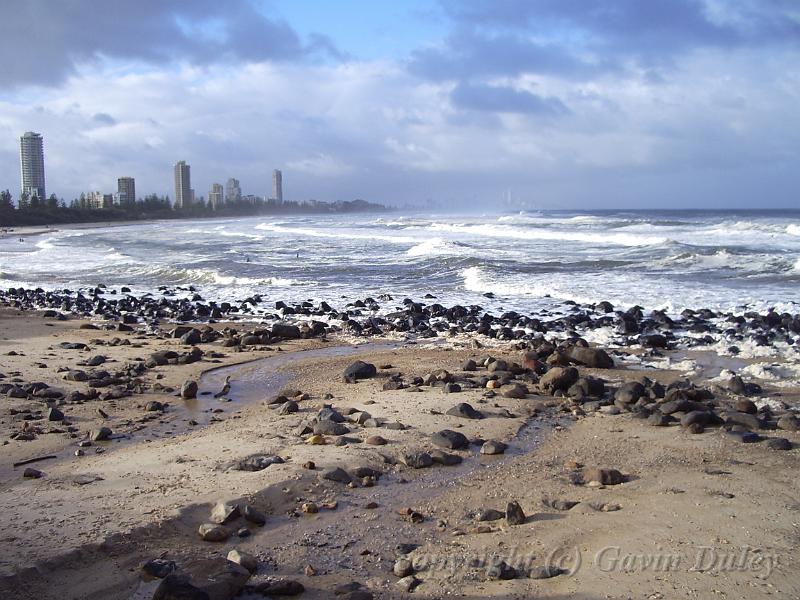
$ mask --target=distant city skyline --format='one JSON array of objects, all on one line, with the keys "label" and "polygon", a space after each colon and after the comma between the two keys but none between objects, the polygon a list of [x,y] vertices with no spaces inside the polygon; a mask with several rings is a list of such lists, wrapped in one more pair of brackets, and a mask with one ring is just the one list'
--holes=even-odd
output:
[{"label": "distant city skyline", "polygon": [[346,199],[360,197],[390,204],[435,202],[480,210],[511,199],[521,207],[559,208],[797,207],[800,172],[800,15],[791,1],[673,0],[666,2],[591,0],[555,2],[548,0],[411,0],[401,3],[241,0],[226,2],[59,2],[30,0],[0,3],[4,40],[0,55],[0,185],[17,191],[21,131],[45,133],[47,191],[68,199],[88,190],[109,189],[120,175],[134,176],[140,194],[175,195],[169,169],[181,157],[192,165],[192,186],[200,196],[233,174],[247,193],[271,194],[273,168],[278,165],[291,181],[291,198]]}]

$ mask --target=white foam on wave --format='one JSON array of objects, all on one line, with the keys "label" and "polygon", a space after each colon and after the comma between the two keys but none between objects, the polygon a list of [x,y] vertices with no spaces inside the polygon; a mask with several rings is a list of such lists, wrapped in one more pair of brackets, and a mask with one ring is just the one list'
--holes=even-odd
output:
[{"label": "white foam on wave", "polygon": [[580,303],[585,303],[589,300],[570,292],[566,292],[553,285],[536,282],[530,283],[516,283],[490,280],[482,269],[476,265],[462,270],[461,275],[463,279],[465,289],[472,292],[485,293],[489,292],[504,296],[512,296],[536,298],[554,297],[563,300],[570,300]]},{"label": "white foam on wave", "polygon": [[549,230],[532,228],[523,228],[504,225],[485,224],[481,225],[456,225],[444,223],[432,223],[429,228],[434,231],[489,237],[537,241],[568,241],[604,245],[614,245],[634,247],[641,246],[659,245],[669,242],[668,238],[657,236],[638,235],[627,233],[611,233]]},{"label": "white foam on wave", "polygon": [[800,225],[796,224],[791,224],[786,227],[786,232],[790,235],[796,236],[800,236]]},{"label": "white foam on wave", "polygon": [[406,254],[413,257],[428,256],[459,255],[465,254],[466,248],[461,244],[444,240],[441,238],[433,238],[416,245],[407,250]]},{"label": "white foam on wave", "polygon": [[772,385],[779,387],[795,387],[800,385],[798,379],[800,376],[800,365],[788,363],[772,363],[760,362],[748,365],[740,370],[740,374],[747,375],[754,378],[769,382]]},{"label": "white foam on wave", "polygon": [[277,233],[295,235],[305,237],[309,237],[333,239],[345,239],[371,241],[383,241],[391,243],[406,244],[419,242],[419,239],[405,236],[391,235],[360,234],[340,231],[336,232],[323,231],[316,229],[291,227],[270,223],[263,223],[256,226],[255,229]]},{"label": "white foam on wave", "polygon": [[263,236],[241,232],[236,232],[230,231],[220,230],[216,232],[219,236],[228,237],[242,237],[255,240],[262,240]]}]

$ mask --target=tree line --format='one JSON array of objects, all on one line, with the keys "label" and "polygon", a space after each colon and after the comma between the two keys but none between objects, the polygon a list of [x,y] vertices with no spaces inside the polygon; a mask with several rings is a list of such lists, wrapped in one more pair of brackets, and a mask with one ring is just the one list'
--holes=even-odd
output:
[{"label": "tree line", "polygon": [[302,202],[284,202],[279,204],[272,200],[258,199],[254,202],[246,201],[228,202],[215,208],[201,198],[191,205],[180,208],[173,207],[169,197],[152,194],[130,203],[113,205],[102,208],[91,207],[84,194],[68,203],[52,194],[43,200],[35,196],[28,198],[23,194],[16,206],[9,190],[0,191],[0,227],[16,226],[135,220],[143,220],[241,216],[252,216],[262,214],[275,214],[382,211],[387,210],[385,206],[360,200],[334,202],[330,203],[313,200]]}]

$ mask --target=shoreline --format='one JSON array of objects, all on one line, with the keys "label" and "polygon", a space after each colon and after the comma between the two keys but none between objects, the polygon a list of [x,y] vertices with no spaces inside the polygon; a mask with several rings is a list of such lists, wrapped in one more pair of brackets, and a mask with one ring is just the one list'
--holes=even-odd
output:
[{"label": "shoreline", "polygon": [[[577,364],[532,339],[498,339],[474,331],[433,337],[404,334],[405,343],[397,349],[360,348],[353,356],[303,356],[302,349],[397,341],[397,334],[334,331],[289,341],[292,314],[270,326],[238,321],[154,325],[143,318],[120,331],[122,313],[84,319],[38,310],[4,311],[0,384],[42,382],[65,393],[66,403],[35,390],[18,399],[3,393],[0,432],[6,452],[0,479],[0,505],[9,518],[0,531],[5,543],[0,555],[0,588],[10,594],[24,580],[32,598],[151,598],[162,581],[143,574],[140,565],[163,554],[198,585],[234,547],[253,555],[261,565],[247,585],[269,585],[270,578],[303,583],[306,598],[328,598],[336,587],[355,579],[376,598],[405,597],[407,585],[421,598],[457,593],[486,597],[545,594],[589,598],[600,588],[645,596],[665,589],[645,567],[626,573],[593,560],[604,547],[614,546],[636,555],[653,551],[653,541],[691,563],[692,551],[708,546],[718,552],[747,543],[781,559],[767,576],[753,567],[726,574],[726,581],[683,568],[665,575],[672,589],[704,595],[717,588],[735,596],[744,584],[750,597],[798,593],[800,582],[789,543],[795,511],[787,502],[798,461],[798,432],[775,427],[782,405],[800,407],[800,389],[745,375],[741,390],[715,374],[731,359],[712,360],[687,378],[686,350],[665,348],[658,351],[659,368],[636,370],[650,350],[633,346],[608,348],[613,366]],[[645,378],[682,390],[708,390],[712,398],[691,400],[720,415],[755,398],[757,443],[744,443],[743,425],[706,423],[702,435],[676,423],[652,428],[636,406],[620,400],[619,391]],[[196,535],[215,502],[243,499],[268,516],[264,527],[236,518],[228,529],[246,528],[251,535],[213,544]],[[477,439],[503,441],[510,449],[499,457],[479,453],[480,445],[443,452],[462,459],[462,467],[435,465],[420,469],[408,466],[442,448],[430,441],[443,428]],[[179,396],[183,383],[222,368],[231,369],[230,403],[214,397],[219,380],[200,386],[196,393],[211,411],[207,427],[192,426]],[[274,390],[252,361],[280,357],[285,363],[268,373],[292,372],[294,379],[279,384],[304,394],[268,408]],[[603,379],[606,391],[593,397],[544,383],[572,362],[586,382]],[[566,572],[544,579],[530,578],[557,549],[576,547],[589,564],[575,570],[566,556],[558,559]],[[335,421],[323,423],[325,446],[308,443],[314,432],[301,430],[326,405],[334,406],[348,432],[333,435]],[[596,486],[572,482],[583,472],[572,463],[621,471],[626,482]],[[502,510],[515,499],[527,515],[522,524],[476,520],[481,509]],[[359,355],[377,367],[375,375],[346,384],[342,374]],[[228,467],[255,455],[280,456],[284,463],[251,472]],[[337,467],[367,474],[350,487],[323,475]],[[98,387],[99,398],[70,400],[70,390],[85,393],[100,381],[95,371],[106,370],[112,383]],[[81,447],[87,433],[105,425],[113,431],[112,440]],[[462,401],[484,414],[481,420],[445,414]],[[391,573],[403,555],[412,565],[412,581]],[[49,454],[63,456],[10,470],[11,462]],[[497,558],[516,570],[513,579],[494,575]],[[578,503],[566,511],[542,504],[542,497]],[[62,410],[69,425],[47,419],[47,405]],[[342,567],[341,539],[353,544],[347,570]],[[10,431],[34,431],[31,441],[9,440]],[[778,436],[789,441],[788,452],[767,447]],[[46,565],[35,583],[24,573],[36,564]],[[664,399],[639,403],[658,415]],[[86,381],[63,379],[78,369],[91,375]],[[42,478],[22,478],[25,467],[41,470]],[[400,542],[420,545],[406,554],[394,548]],[[396,513],[409,506],[423,521]],[[96,355],[104,358],[97,367],[82,366]],[[166,410],[146,410],[153,401],[168,405]],[[725,542],[710,538],[710,531],[724,531]],[[365,442],[371,435],[383,438],[385,446]],[[312,540],[310,554],[296,540]],[[729,511],[735,512],[737,527],[730,529]],[[86,348],[64,348],[61,343],[86,344]],[[46,532],[59,531],[57,544]],[[193,329],[201,339],[185,338]],[[525,394],[509,391],[518,384]]]}]

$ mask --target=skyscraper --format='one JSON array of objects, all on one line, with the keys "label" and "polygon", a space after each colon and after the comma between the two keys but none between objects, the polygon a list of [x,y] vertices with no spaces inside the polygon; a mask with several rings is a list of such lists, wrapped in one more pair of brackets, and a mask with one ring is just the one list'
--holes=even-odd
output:
[{"label": "skyscraper", "polygon": [[120,177],[118,180],[118,201],[121,206],[130,206],[136,203],[135,181],[133,177]]},{"label": "skyscraper", "polygon": [[223,192],[223,186],[217,183],[213,183],[210,190],[209,195],[209,203],[213,211],[214,210],[217,210],[222,206],[224,201]]},{"label": "skyscraper", "polygon": [[241,201],[242,195],[239,180],[233,178],[229,178],[226,183],[225,199],[226,203],[237,203]]},{"label": "skyscraper", "polygon": [[177,209],[188,208],[192,202],[192,193],[190,179],[190,166],[185,161],[181,160],[176,163],[174,168],[175,186],[175,196],[174,207]]},{"label": "skyscraper", "polygon": [[21,188],[21,193],[29,198],[36,196],[40,199],[46,199],[43,148],[43,139],[40,133],[26,132],[20,139]]},{"label": "skyscraper", "polygon": [[273,172],[273,196],[275,200],[278,204],[283,204],[282,178],[282,172],[276,168]]}]

